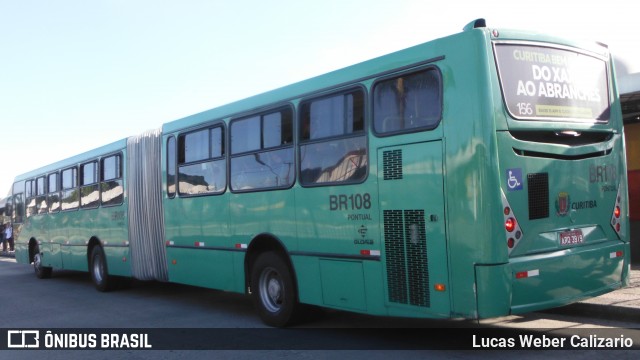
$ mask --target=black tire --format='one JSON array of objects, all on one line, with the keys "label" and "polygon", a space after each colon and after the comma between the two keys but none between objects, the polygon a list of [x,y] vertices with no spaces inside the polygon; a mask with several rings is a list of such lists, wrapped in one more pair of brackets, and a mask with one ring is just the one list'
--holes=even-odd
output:
[{"label": "black tire", "polygon": [[52,274],[52,267],[46,267],[42,265],[42,255],[39,250],[39,248],[37,245],[34,247],[33,264],[35,273],[37,278],[42,279],[46,279],[51,278]]},{"label": "black tire", "polygon": [[293,324],[298,318],[300,310],[300,304],[298,303],[297,294],[291,269],[285,261],[276,253],[270,251],[259,256],[253,265],[251,275],[251,294],[256,308],[262,321],[269,326],[278,327],[282,327]]},{"label": "black tire", "polygon": [[89,272],[90,272],[92,281],[98,291],[105,292],[109,291],[113,289],[113,285],[115,281],[108,273],[108,269],[105,255],[103,250],[101,246],[96,246],[92,249],[90,258],[91,260],[89,266]]}]

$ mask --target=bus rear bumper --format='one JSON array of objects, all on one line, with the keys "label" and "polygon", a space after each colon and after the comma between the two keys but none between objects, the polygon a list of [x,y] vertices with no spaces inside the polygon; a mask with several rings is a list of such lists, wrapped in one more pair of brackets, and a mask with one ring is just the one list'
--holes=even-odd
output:
[{"label": "bus rear bumper", "polygon": [[[598,244],[590,246],[578,247],[550,253],[512,258],[509,263],[493,266],[476,266],[478,309],[479,318],[493,317],[510,314],[518,314],[561,306],[604,294],[627,285],[629,273],[629,243],[612,242],[608,245]],[[492,285],[488,286],[482,281]]]}]

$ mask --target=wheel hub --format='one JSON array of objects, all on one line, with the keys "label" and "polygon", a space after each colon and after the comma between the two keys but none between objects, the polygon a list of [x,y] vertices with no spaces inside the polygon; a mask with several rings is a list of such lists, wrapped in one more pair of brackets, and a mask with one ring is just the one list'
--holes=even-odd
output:
[{"label": "wheel hub", "polygon": [[268,294],[274,304],[278,304],[280,303],[281,293],[281,284],[275,279],[270,279],[268,283]]}]

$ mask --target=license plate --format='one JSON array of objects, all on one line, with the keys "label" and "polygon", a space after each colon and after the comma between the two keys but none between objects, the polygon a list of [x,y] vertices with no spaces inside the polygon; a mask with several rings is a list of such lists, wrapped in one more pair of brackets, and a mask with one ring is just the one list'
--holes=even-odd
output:
[{"label": "license plate", "polygon": [[583,242],[583,235],[582,230],[570,230],[572,231],[561,232],[560,235],[560,245],[569,245],[578,244]]}]

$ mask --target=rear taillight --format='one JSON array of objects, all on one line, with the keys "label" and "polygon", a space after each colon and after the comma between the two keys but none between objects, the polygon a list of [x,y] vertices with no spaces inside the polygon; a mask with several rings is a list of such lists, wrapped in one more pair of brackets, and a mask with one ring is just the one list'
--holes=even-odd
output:
[{"label": "rear taillight", "polygon": [[509,218],[505,220],[505,230],[509,233],[513,232],[515,229],[517,225],[517,224],[516,220],[512,217]]},{"label": "rear taillight", "polygon": [[522,236],[523,235],[515,215],[504,194],[505,193],[501,193],[502,197],[504,224],[506,242],[509,254],[517,245]]},{"label": "rear taillight", "polygon": [[624,218],[622,215],[622,199],[620,191],[621,186],[618,186],[618,192],[616,198],[616,202],[613,211],[611,219],[611,225],[618,235],[621,237],[623,236],[623,232]]}]

